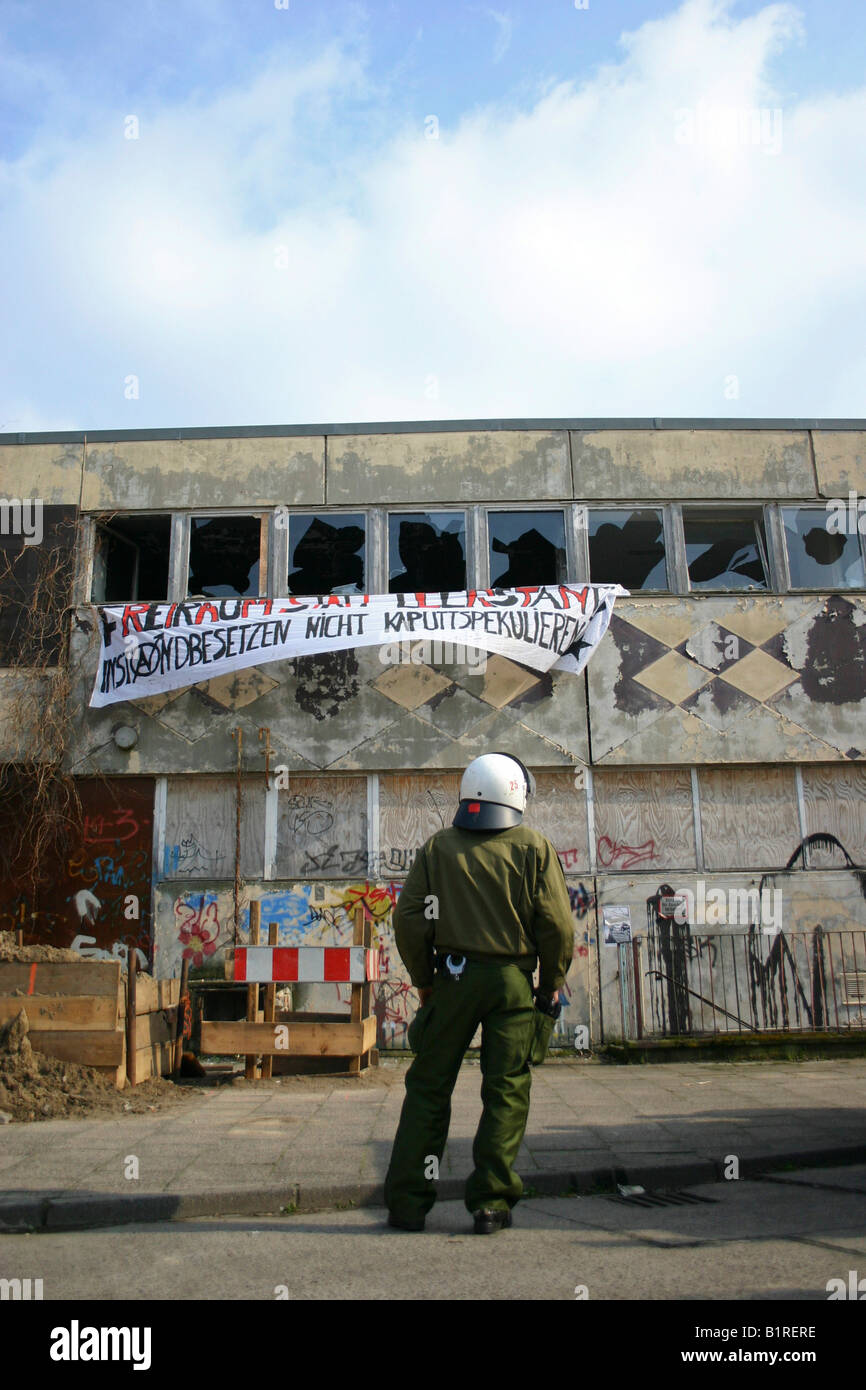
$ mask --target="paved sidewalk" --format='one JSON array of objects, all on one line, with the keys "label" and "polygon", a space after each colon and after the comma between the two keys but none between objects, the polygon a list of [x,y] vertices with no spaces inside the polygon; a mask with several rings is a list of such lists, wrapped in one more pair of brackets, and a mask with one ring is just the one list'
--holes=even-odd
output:
[{"label": "paved sidewalk", "polygon": [[[268,1214],[287,1208],[311,1211],[350,1205],[381,1205],[383,1182],[402,1101],[406,1062],[388,1060],[361,1078],[295,1078],[203,1088],[189,1103],[145,1116],[10,1124],[0,1129],[0,1230],[56,1230],[231,1213]],[[617,1066],[595,1062],[551,1061],[535,1071],[529,1125],[517,1166],[528,1188],[544,1194],[614,1189],[617,1182],[669,1189],[723,1178],[729,1155],[738,1158],[741,1178],[787,1165],[866,1162],[865,1059],[807,1062],[711,1063]],[[481,1111],[479,1063],[465,1063],[454,1094],[450,1137],[437,1186],[441,1199],[459,1198],[471,1167],[471,1141]],[[132,1157],[138,1159],[138,1179],[125,1177]]]}]

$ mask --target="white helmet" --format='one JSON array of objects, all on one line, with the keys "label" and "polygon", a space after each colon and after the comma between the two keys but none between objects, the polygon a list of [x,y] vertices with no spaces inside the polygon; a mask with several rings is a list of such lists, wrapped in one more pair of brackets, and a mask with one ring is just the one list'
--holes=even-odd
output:
[{"label": "white helmet", "polygon": [[535,778],[515,755],[499,752],[495,752],[475,758],[467,767],[462,777],[460,789],[460,805],[453,824],[460,828],[476,830],[500,830],[519,824],[525,810],[527,797],[535,792]]}]

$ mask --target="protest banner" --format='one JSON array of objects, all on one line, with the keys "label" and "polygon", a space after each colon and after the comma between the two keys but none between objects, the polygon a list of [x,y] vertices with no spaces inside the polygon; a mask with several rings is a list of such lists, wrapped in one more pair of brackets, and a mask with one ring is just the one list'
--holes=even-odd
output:
[{"label": "protest banner", "polygon": [[538,587],[379,595],[354,593],[276,598],[193,599],[99,607],[101,648],[90,706],[98,707],[151,696],[263,663],[362,646],[380,646],[425,638],[486,650],[543,671],[553,668],[578,674],[605,633],[616,597],[628,595],[621,586],[572,583]]}]

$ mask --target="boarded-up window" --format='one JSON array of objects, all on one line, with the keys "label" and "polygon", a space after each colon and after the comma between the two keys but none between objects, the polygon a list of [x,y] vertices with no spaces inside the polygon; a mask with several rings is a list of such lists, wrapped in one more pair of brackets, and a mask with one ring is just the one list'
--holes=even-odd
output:
[{"label": "boarded-up window", "polygon": [[[236,781],[226,776],[191,776],[168,779],[166,813],[165,847],[161,869],[164,877],[205,881],[234,878],[236,853]],[[265,790],[263,777],[242,778],[240,872],[243,877],[262,877],[264,870]]]},{"label": "boarded-up window", "polygon": [[458,808],[461,773],[426,773],[421,775],[381,775],[379,779],[380,831],[380,874],[389,877],[403,877],[411,866],[417,850],[437,830],[450,826]]},{"label": "boarded-up window", "polygon": [[537,787],[536,795],[528,800],[524,823],[547,837],[557,850],[564,868],[569,873],[589,871],[589,861],[585,788],[575,788],[575,774],[571,771],[540,771],[535,774]]},{"label": "boarded-up window", "polygon": [[274,872],[275,878],[368,877],[366,790],[366,777],[307,777],[290,775],[288,787],[278,789],[276,858]]},{"label": "boarded-up window", "polygon": [[771,768],[700,768],[699,784],[704,864],[708,871],[741,868],[769,869],[782,867],[796,848],[800,838],[794,769],[790,767]]},{"label": "boarded-up window", "polygon": [[[816,766],[803,768],[803,780],[806,826],[809,834],[823,833],[835,836],[855,864],[866,868],[866,766],[852,764],[844,766]],[[841,868],[846,863],[839,850],[832,847],[824,849],[812,844],[808,852],[809,866],[816,868]]]},{"label": "boarded-up window", "polygon": [[[100,952],[125,960],[130,949],[138,949],[140,963],[146,966],[152,950],[150,898],[152,854],[153,778],[100,778],[75,781],[81,806],[69,805],[66,812],[69,839],[50,842],[36,868],[38,881],[33,882],[26,856],[28,845],[15,845],[16,829],[26,822],[26,813],[8,793],[0,808],[0,864],[0,931],[24,927],[24,945],[44,944]],[[26,793],[26,780],[22,778],[19,789]]]},{"label": "boarded-up window", "polygon": [[696,866],[696,854],[691,779],[688,771],[635,771],[604,769],[594,774],[596,852],[598,871],[662,871]]}]

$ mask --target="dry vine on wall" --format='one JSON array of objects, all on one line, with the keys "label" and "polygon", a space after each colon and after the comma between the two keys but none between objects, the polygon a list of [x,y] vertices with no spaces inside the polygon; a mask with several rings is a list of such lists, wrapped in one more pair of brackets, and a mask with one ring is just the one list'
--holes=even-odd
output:
[{"label": "dry vine on wall", "polygon": [[5,899],[12,889],[29,900],[31,913],[36,911],[40,893],[57,875],[59,865],[83,834],[83,811],[76,784],[65,762],[72,720],[68,653],[72,566],[78,529],[77,511],[56,508],[62,514],[54,523],[47,519],[42,544],[7,543],[0,551],[0,657],[3,724],[0,734],[4,761],[0,762],[0,871]]}]

